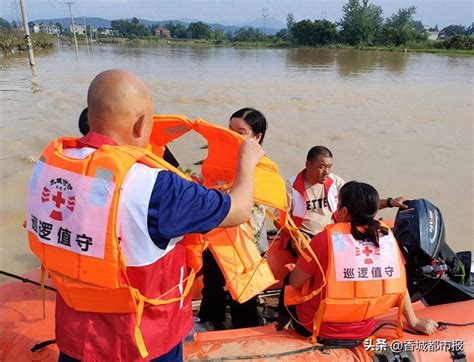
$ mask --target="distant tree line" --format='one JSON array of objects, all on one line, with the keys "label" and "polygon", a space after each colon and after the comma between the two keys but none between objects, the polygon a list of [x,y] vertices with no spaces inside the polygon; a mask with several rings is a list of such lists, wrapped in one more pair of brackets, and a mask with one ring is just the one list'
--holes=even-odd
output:
[{"label": "distant tree line", "polygon": [[[413,6],[401,9],[396,13],[387,18],[383,18],[383,10],[381,6],[369,3],[369,0],[349,0],[342,7],[342,17],[339,21],[333,22],[323,19],[312,20],[308,19],[296,22],[292,14],[288,14],[286,28],[281,30],[275,35],[268,35],[260,30],[249,27],[243,27],[232,33],[226,33],[221,29],[212,27],[200,21],[191,23],[187,26],[179,22],[170,22],[164,25],[145,26],[135,17],[130,21],[121,19],[112,21],[111,26],[114,36],[131,39],[153,37],[156,27],[163,27],[169,30],[172,38],[183,39],[202,39],[211,40],[217,43],[228,41],[232,42],[263,43],[273,45],[324,46],[335,44],[346,44],[350,46],[400,46],[433,47],[451,49],[474,49],[473,25],[466,27],[462,25],[449,25],[439,32],[441,40],[437,41],[428,41],[429,31],[438,32],[438,25],[427,30],[421,22],[414,19],[417,9]],[[0,34],[13,31],[19,26],[0,18]]]},{"label": "distant tree line", "polygon": [[117,34],[123,37],[130,38],[136,38],[150,36],[152,35],[152,30],[144,25],[139,23],[139,20],[135,17],[133,17],[131,22],[124,20],[111,20],[111,26],[112,30],[116,31]]},{"label": "distant tree line", "polygon": [[[298,45],[317,46],[339,43],[355,46],[403,46],[409,44],[428,42],[428,31],[438,31],[438,27],[426,30],[421,21],[413,20],[417,9],[413,6],[401,9],[395,14],[386,19],[382,17],[383,11],[380,5],[369,4],[369,0],[349,0],[342,8],[343,15],[341,20],[333,23],[327,20],[305,20],[295,23],[291,13],[287,18],[287,38]],[[466,28],[461,25],[451,25],[441,30],[439,34],[446,39],[437,43],[438,47],[469,49],[474,49],[472,36],[473,27]],[[452,36],[456,36],[455,41],[451,40]]]},{"label": "distant tree line", "polygon": [[[439,33],[443,40],[432,43],[428,42],[429,31],[438,31],[438,26],[426,30],[422,22],[414,19],[417,9],[413,6],[401,9],[396,13],[387,18],[383,18],[383,10],[381,6],[369,3],[369,0],[349,0],[343,6],[342,10],[343,16],[339,21],[333,22],[324,19],[295,21],[292,13],[287,16],[287,29],[281,29],[276,35],[270,36],[257,29],[249,27],[241,28],[233,33],[229,32],[225,33],[220,29],[213,29],[208,25],[202,22],[194,22],[186,26],[181,23],[170,22],[162,27],[169,30],[172,38],[185,39],[203,39],[219,41],[284,44],[292,44],[302,46],[327,46],[333,44],[346,44],[352,46],[403,46],[417,44],[427,44],[427,46],[452,49],[474,49],[472,34],[473,26],[467,28],[461,25],[451,25],[444,28]],[[112,29],[122,37],[135,38],[154,35],[154,31],[158,25],[147,27],[139,23],[138,19],[134,18],[130,21],[122,20],[112,20]]]},{"label": "distant tree line", "polygon": [[[196,22],[190,23],[187,27],[179,23],[174,24],[173,22],[170,22],[163,27],[169,30],[172,38],[193,39],[214,39],[220,36],[224,37],[222,30],[218,29],[214,30],[208,25],[202,22]],[[119,36],[129,38],[129,39],[153,36],[156,28],[164,26],[162,26],[155,24],[151,26],[146,26],[140,23],[138,19],[135,16],[131,21],[125,20],[113,20],[111,23],[111,27],[115,34]]]},{"label": "distant tree line", "polygon": [[270,38],[260,31],[252,28],[241,28],[233,33],[229,32],[225,33],[220,28],[212,29],[209,25],[202,22],[193,22],[186,26],[181,23],[171,21],[164,25],[154,25],[147,27],[139,23],[138,18],[133,18],[131,22],[126,20],[112,20],[111,27],[116,35],[130,39],[142,37],[153,36],[156,28],[161,27],[168,29],[172,38],[181,39],[201,39],[223,41],[223,40],[247,42],[262,42],[266,41]]}]

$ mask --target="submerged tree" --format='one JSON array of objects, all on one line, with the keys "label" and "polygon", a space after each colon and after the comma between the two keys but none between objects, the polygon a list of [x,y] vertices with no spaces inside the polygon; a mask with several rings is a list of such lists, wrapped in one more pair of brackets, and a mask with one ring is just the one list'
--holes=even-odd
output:
[{"label": "submerged tree", "polygon": [[340,22],[342,40],[347,43],[353,45],[357,45],[363,42],[372,43],[376,37],[382,26],[383,22],[382,14],[383,12],[381,6],[370,4],[368,0],[362,0],[361,4],[359,0],[349,0],[346,4],[343,5],[343,17]]},{"label": "submerged tree", "polygon": [[217,28],[212,31],[212,38],[218,41],[224,41],[222,40],[226,39],[226,35],[225,35],[223,30],[219,28]]},{"label": "submerged tree", "polygon": [[170,29],[170,34],[172,38],[187,38],[188,36],[187,28],[183,25],[179,23],[175,24],[172,22],[168,22],[165,26],[169,31]]},{"label": "submerged tree", "polygon": [[441,33],[446,36],[448,37],[456,35],[462,35],[466,32],[466,28],[462,25],[449,25],[441,30]]},{"label": "submerged tree", "polygon": [[9,32],[11,30],[11,26],[9,22],[5,19],[4,18],[0,18],[0,32]]},{"label": "submerged tree", "polygon": [[426,32],[421,33],[417,31],[416,24],[412,16],[416,13],[416,7],[412,6],[408,8],[399,9],[398,13],[393,15],[389,18],[388,18],[384,24],[382,34],[384,43],[393,44],[397,46],[404,44],[411,41],[420,41],[426,39]]},{"label": "submerged tree", "polygon": [[121,36],[129,38],[133,38],[152,35],[150,28],[147,27],[142,24],[140,24],[137,18],[133,18],[131,22],[122,19],[118,20],[111,20],[111,26],[112,30],[116,31]]},{"label": "submerged tree", "polygon": [[277,37],[283,40],[288,41],[290,40],[290,34],[289,34],[287,29],[285,28],[283,28],[276,33],[276,37]]},{"label": "submerged tree", "polygon": [[268,36],[264,34],[264,33],[257,29],[251,28],[241,28],[235,32],[234,37],[233,36],[234,41],[245,42],[262,42],[267,40]]},{"label": "submerged tree", "polygon": [[309,20],[305,20],[295,23],[292,27],[292,35],[296,43],[300,45],[310,45],[308,46],[326,45],[334,42],[337,36],[336,24],[333,23],[327,20],[317,20],[313,21]]},{"label": "submerged tree", "polygon": [[210,39],[211,37],[212,30],[210,26],[200,21],[198,22],[194,22],[189,24],[188,31],[192,39]]},{"label": "submerged tree", "polygon": [[[294,41],[292,34],[292,29],[295,23],[296,23],[294,17],[293,13],[288,13],[287,18],[286,38],[285,40],[292,42]],[[281,35],[285,35],[285,33],[281,33]],[[285,37],[281,36],[279,37],[283,38]],[[282,28],[281,32],[283,30]]]}]

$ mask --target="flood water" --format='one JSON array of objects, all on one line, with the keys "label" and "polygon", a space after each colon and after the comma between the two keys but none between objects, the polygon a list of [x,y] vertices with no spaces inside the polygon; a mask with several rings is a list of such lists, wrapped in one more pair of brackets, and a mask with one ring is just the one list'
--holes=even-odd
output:
[{"label": "flood water", "polygon": [[[404,195],[408,198],[426,198],[439,207],[443,214],[449,243],[454,250],[473,250],[473,120],[473,92],[474,58],[439,55],[347,50],[202,48],[169,46],[153,47],[94,46],[89,56],[85,48],[81,48],[78,62],[71,48],[61,46],[57,49],[37,54],[37,74],[32,77],[25,54],[0,59],[0,269],[23,274],[37,264],[28,247],[23,224],[27,183],[33,167],[32,162],[49,140],[62,135],[78,135],[77,118],[86,104],[87,86],[97,73],[108,68],[125,68],[145,79],[151,89],[157,114],[184,114],[193,119],[199,117],[226,126],[229,116],[239,108],[250,106],[262,110],[270,123],[264,146],[268,155],[277,162],[284,178],[291,176],[303,168],[308,149],[315,145],[325,145],[333,151],[335,164],[333,171],[347,181],[355,179],[373,184],[383,197]],[[204,157],[205,151],[198,149],[204,142],[196,136],[189,136],[169,146],[185,168]],[[382,212],[382,216],[395,217],[394,209]]]}]

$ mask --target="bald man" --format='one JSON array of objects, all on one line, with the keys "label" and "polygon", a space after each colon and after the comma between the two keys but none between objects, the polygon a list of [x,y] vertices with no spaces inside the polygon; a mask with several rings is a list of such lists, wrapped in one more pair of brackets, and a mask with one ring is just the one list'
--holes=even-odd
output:
[{"label": "bald man", "polygon": [[[85,238],[109,222],[107,216],[102,216],[105,205],[109,205],[105,215],[116,215],[116,236],[113,242],[119,244],[126,261],[126,273],[131,285],[139,290],[142,295],[153,298],[166,294],[166,298],[180,298],[187,275],[184,247],[179,243],[182,235],[189,233],[204,233],[214,228],[239,225],[248,219],[253,205],[253,178],[254,168],[263,155],[263,151],[256,141],[248,140],[242,144],[239,155],[240,159],[236,180],[230,194],[223,194],[183,179],[171,172],[136,162],[129,168],[120,187],[120,195],[117,206],[112,202],[107,203],[107,193],[86,194],[91,169],[104,180],[115,180],[103,168],[104,159],[117,146],[134,146],[142,148],[147,146],[152,128],[152,99],[146,85],[135,76],[122,70],[109,70],[97,75],[90,85],[87,98],[90,133],[75,142],[69,141],[54,149],[69,159],[88,160],[83,175],[72,173],[62,162],[50,161],[46,148],[32,178],[28,195],[28,220],[40,220],[40,229],[31,221],[26,221],[31,245],[43,245],[48,250],[65,249],[83,256],[87,252],[95,251],[100,238],[111,238],[110,232],[104,237],[104,232],[84,246]],[[134,329],[136,320],[136,313],[104,313],[80,312],[70,307],[60,288],[56,304],[56,339],[61,353],[59,361],[141,361]],[[192,314],[190,301],[188,297],[175,303],[157,306],[145,305],[140,327],[144,342],[149,353],[147,360],[158,361],[182,360],[182,340],[192,328]],[[76,214],[80,212],[81,203],[85,203],[89,209],[79,216],[62,208],[63,198],[70,207],[72,200],[67,198],[72,189],[75,193]],[[42,179],[52,181],[46,187],[53,194],[51,203],[38,205],[44,194]],[[48,263],[55,262],[55,268],[70,268],[62,260],[45,261],[41,253],[35,252],[48,269]],[[42,213],[46,206],[53,210],[54,220]],[[66,229],[74,239],[53,239],[64,234]],[[94,300],[92,302],[106,306],[111,300]],[[81,189],[73,184],[78,178]],[[100,259],[100,252],[94,256]],[[48,223],[47,231],[43,226]],[[117,158],[109,162],[118,162]],[[62,180],[57,186],[56,180]]]},{"label": "bald man", "polygon": [[[88,107],[84,108],[79,117],[78,122],[78,126],[80,133],[84,136],[90,131],[89,127],[88,112]],[[166,161],[173,166],[177,168],[180,166],[178,161],[174,156],[167,146],[165,146],[164,152],[162,158]]]}]

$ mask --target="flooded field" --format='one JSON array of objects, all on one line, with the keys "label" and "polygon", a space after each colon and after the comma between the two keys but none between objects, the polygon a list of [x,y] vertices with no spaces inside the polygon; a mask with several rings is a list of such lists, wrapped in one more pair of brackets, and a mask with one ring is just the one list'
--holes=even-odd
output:
[{"label": "flooded field", "polygon": [[[474,58],[437,55],[345,50],[297,49],[247,49],[223,48],[94,46],[90,55],[82,48],[77,62],[72,48],[64,47],[37,55],[37,74],[32,77],[25,55],[0,58],[0,269],[22,274],[37,264],[28,247],[23,227],[26,187],[35,159],[47,142],[60,135],[78,135],[77,119],[86,102],[87,86],[97,73],[108,68],[125,68],[141,76],[152,89],[156,113],[184,114],[193,119],[198,117],[227,126],[229,116],[237,109],[248,106],[262,110],[270,123],[264,146],[268,155],[277,162],[284,177],[288,177],[303,169],[307,150],[314,145],[325,145],[333,151],[335,164],[333,171],[348,181],[353,179],[372,183],[384,197],[404,195],[408,198],[427,198],[441,209],[446,225],[448,241],[454,250],[473,250],[473,92]],[[170,146],[184,167],[193,167],[193,163],[203,158],[205,150],[199,149],[204,141],[196,136],[190,136]],[[393,217],[396,211],[390,210],[381,215]]]}]

